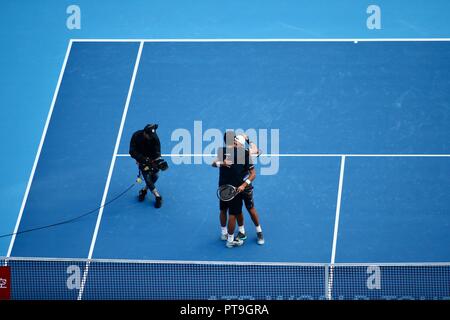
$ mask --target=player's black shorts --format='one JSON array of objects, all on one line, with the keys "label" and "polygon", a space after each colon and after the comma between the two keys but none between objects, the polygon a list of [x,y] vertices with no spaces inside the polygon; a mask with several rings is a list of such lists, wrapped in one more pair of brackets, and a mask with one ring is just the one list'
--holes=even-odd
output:
[{"label": "player's black shorts", "polygon": [[229,215],[237,215],[241,213],[242,213],[242,205],[243,199],[242,194],[237,194],[232,200],[228,201],[224,201],[220,200],[220,210],[228,210]]},{"label": "player's black shorts", "polygon": [[253,208],[254,207],[253,192],[253,187],[251,186],[248,187],[243,190],[242,195],[245,206],[248,210]]}]

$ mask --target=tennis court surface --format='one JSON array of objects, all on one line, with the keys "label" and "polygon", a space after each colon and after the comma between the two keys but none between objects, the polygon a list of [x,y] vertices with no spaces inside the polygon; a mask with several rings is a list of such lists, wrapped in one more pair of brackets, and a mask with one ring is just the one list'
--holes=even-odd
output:
[{"label": "tennis court surface", "polygon": [[[13,299],[450,299],[450,59],[450,41],[440,40],[340,40],[70,40],[47,122],[15,230],[6,256],[0,262],[10,267]],[[216,195],[218,172],[208,164],[208,130],[255,129],[264,152],[256,166],[255,201],[267,243],[258,246],[251,218],[244,212],[248,238],[242,247],[227,249],[220,239],[218,202]],[[162,172],[157,185],[165,200],[161,209],[155,209],[150,201],[137,202],[136,163],[128,154],[130,136],[148,123],[158,123],[163,156],[169,163],[169,170]],[[173,132],[189,132],[191,148],[180,165],[180,158],[173,151],[178,142]],[[61,225],[23,232],[74,218],[78,219]]]}]

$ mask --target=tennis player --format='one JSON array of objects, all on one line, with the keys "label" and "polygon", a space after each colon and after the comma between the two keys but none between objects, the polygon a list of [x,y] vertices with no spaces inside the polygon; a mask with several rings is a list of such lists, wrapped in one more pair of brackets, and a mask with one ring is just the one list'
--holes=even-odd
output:
[{"label": "tennis player", "polygon": [[[242,193],[243,200],[246,208],[249,213],[252,220],[256,228],[257,242],[259,245],[263,245],[265,241],[263,235],[261,226],[259,221],[259,217],[254,204],[253,193],[253,187],[252,182],[256,177],[256,171],[252,168],[253,174],[253,178],[245,177],[244,178],[247,183],[247,185]],[[243,134],[235,137],[235,145],[239,148],[245,148],[246,142],[249,146],[249,151],[251,156],[259,156],[260,152],[256,144],[250,141],[247,135]],[[243,224],[239,228],[239,232],[237,238],[244,240],[248,239],[247,238]]]},{"label": "tennis player", "polygon": [[163,199],[156,188],[155,184],[158,179],[160,169],[161,170],[165,171],[168,167],[167,162],[161,159],[161,147],[159,138],[156,132],[158,125],[156,124],[147,124],[143,130],[136,131],[133,135],[130,142],[129,154],[135,159],[146,184],[144,188],[139,191],[138,200],[143,202],[149,189],[155,198],[155,202],[154,206],[159,209],[162,205]]},{"label": "tennis player", "polygon": [[[237,148],[237,143],[235,140],[235,133],[232,131],[227,131],[224,136],[225,147],[219,148],[217,159],[212,163],[213,167],[219,167],[219,186],[226,185],[231,185],[237,188],[238,193],[231,201],[224,201],[220,200],[220,221],[222,233],[221,239],[226,241],[226,246],[230,248],[243,245],[243,240],[234,236],[236,221],[238,222],[239,228],[243,228],[243,223],[242,206],[243,198],[242,193],[255,177],[254,168],[251,159],[249,151],[244,148]],[[227,223],[227,211],[228,213],[228,226]],[[241,229],[243,232],[245,235],[245,230]],[[246,180],[243,179],[248,176]]]}]

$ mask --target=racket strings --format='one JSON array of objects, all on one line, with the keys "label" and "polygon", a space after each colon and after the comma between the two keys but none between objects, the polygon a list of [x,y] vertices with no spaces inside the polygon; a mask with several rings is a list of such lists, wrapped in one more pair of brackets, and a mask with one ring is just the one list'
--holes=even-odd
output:
[{"label": "racket strings", "polygon": [[225,201],[229,200],[233,198],[235,194],[235,190],[233,187],[229,187],[228,186],[221,188],[219,191],[219,196],[221,200]]}]

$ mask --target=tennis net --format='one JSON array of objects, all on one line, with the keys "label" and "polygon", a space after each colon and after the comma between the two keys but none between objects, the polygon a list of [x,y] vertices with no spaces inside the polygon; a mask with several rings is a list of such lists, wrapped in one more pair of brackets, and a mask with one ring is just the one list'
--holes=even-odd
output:
[{"label": "tennis net", "polygon": [[450,300],[450,263],[382,264],[332,264],[219,262],[119,260],[30,258],[0,258],[0,268],[7,269],[10,275],[10,299],[45,299],[60,300],[64,299],[109,300],[123,299],[130,300],[282,300],[351,300],[357,299],[396,300],[400,299],[417,300]]}]

